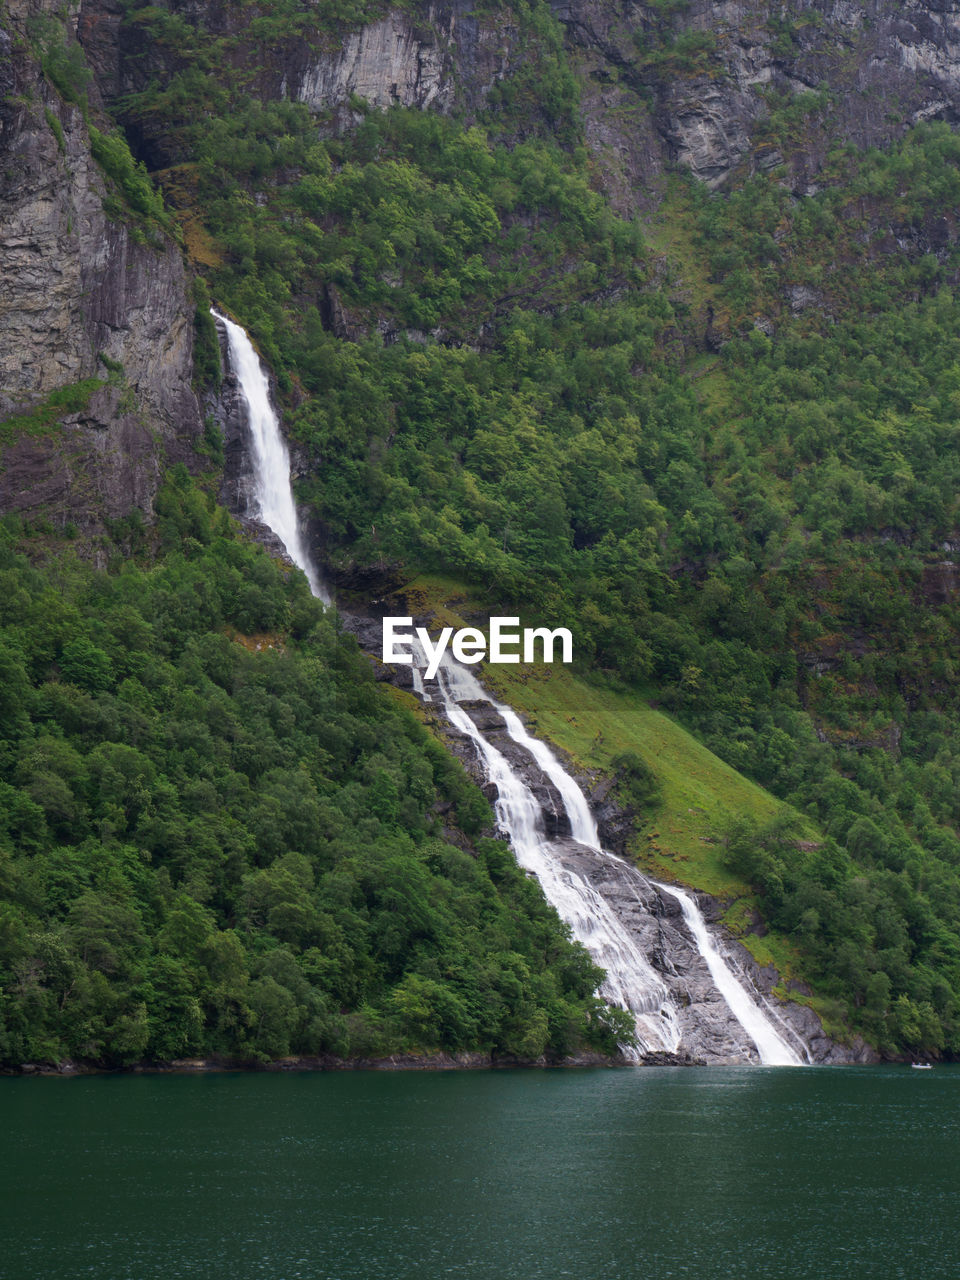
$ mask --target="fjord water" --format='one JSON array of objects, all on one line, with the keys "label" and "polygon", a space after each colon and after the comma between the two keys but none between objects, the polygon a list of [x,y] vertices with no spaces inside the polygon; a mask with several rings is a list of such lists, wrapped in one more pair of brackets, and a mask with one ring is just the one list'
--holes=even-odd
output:
[{"label": "fjord water", "polygon": [[144,1076],[1,1080],[0,1271],[5,1280],[176,1280],[186,1277],[286,1280],[409,1280],[447,1276],[476,1280],[547,1280],[594,1277],[610,1280],[875,1280],[956,1278],[960,1265],[960,1069],[852,1068],[741,1068]]}]

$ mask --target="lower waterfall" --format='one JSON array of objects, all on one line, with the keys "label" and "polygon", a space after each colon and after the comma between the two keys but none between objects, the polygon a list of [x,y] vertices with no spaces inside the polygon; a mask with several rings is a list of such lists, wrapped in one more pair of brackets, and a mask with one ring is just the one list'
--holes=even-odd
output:
[{"label": "lower waterfall", "polygon": [[688,892],[676,886],[653,882],[662,891],[679,901],[685,921],[720,993],[737,1020],[754,1042],[763,1065],[799,1065],[802,1060],[773,1025],[765,1011],[758,1005],[735,975],[720,950],[693,898]]},{"label": "lower waterfall", "polygon": [[[502,753],[490,743],[460,704],[465,701],[492,701],[470,672],[446,656],[436,678],[449,722],[473,740],[482,759],[487,777],[497,787],[496,815],[511,844],[519,865],[536,875],[549,901],[607,975],[600,992],[607,1001],[634,1014],[638,1048],[626,1047],[625,1052],[635,1059],[650,1051],[677,1052],[680,1041],[675,1012],[665,986],[607,902],[585,879],[566,867],[546,835],[541,806]],[[571,801],[579,797],[590,825],[596,830],[582,793],[569,776],[562,774],[571,789]],[[537,742],[539,762],[549,755],[551,764],[561,769],[544,744]],[[514,717],[520,734],[527,736],[518,717]]]},{"label": "lower waterfall", "polygon": [[[449,723],[473,742],[487,779],[497,789],[496,815],[520,865],[538,878],[545,896],[607,976],[599,991],[608,1002],[630,1011],[635,1020],[637,1044],[622,1047],[626,1058],[640,1062],[648,1054],[680,1055],[687,1052],[682,1024],[683,1014],[663,977],[650,962],[625,917],[635,910],[650,920],[649,895],[666,894],[679,903],[688,934],[710,973],[714,991],[742,1033],[734,1047],[739,1061],[758,1059],[763,1065],[800,1065],[802,1060],[733,971],[710,932],[692,896],[683,889],[646,880],[636,868],[601,847],[597,825],[581,788],[544,743],[531,736],[514,710],[492,699],[473,674],[446,654],[434,682]],[[245,330],[213,309],[211,313],[226,335],[231,366],[237,380],[248,420],[257,518],[278,536],[291,560],[304,571],[313,594],[328,604],[332,600],[304,545],[291,488],[289,454],[271,401],[267,376]],[[465,704],[488,704],[500,718],[510,739],[527,753],[560,798],[572,839],[551,839],[546,830],[543,807],[509,760],[488,738],[467,711]],[[414,644],[413,689],[425,702],[433,701],[421,674],[427,660]],[[615,884],[617,907],[590,880]]]},{"label": "lower waterfall", "polygon": [[[509,737],[530,754],[561,797],[573,840],[590,853],[592,862],[622,881],[634,880],[674,897],[679,902],[687,929],[718,993],[764,1065],[801,1065],[805,1059],[792,1047],[731,968],[717,944],[691,894],[682,889],[649,881],[622,859],[602,849],[597,826],[583,791],[544,743],[531,736],[511,707],[494,701],[471,672],[445,654],[436,681],[448,720],[475,743],[487,777],[497,788],[496,816],[521,866],[535,874],[547,898],[608,977],[599,991],[609,1002],[629,1010],[635,1017],[638,1047],[631,1056],[638,1059],[651,1052],[679,1053],[685,1049],[676,1006],[663,982],[609,902],[566,857],[562,843],[547,837],[541,805],[504,755],[488,740],[461,703],[488,703],[502,719]],[[426,659],[414,649],[414,668]]]}]

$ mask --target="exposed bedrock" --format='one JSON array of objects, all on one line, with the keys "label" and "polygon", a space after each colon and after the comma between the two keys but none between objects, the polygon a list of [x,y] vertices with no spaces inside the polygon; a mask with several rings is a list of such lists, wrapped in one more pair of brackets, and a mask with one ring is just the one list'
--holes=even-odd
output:
[{"label": "exposed bedrock", "polygon": [[[503,717],[490,702],[477,700],[458,704],[531,791],[542,809],[545,835],[554,856],[599,892],[635,939],[650,965],[660,974],[675,1007],[682,1038],[679,1055],[654,1054],[649,1061],[728,1063],[758,1060],[756,1050],[721,995],[684,920],[679,902],[652,882],[623,856],[592,849],[570,838],[570,825],[563,799],[528,751],[509,737]],[[878,1061],[877,1054],[858,1037],[845,1046],[827,1036],[818,1017],[809,1006],[773,995],[781,977],[773,967],[760,967],[744,946],[719,923],[724,905],[707,895],[696,893],[693,897],[729,965],[794,1050],[804,1044],[812,1062],[837,1064]],[[496,787],[489,782],[474,741],[447,721],[435,682],[423,686],[431,700],[425,707],[453,751],[493,804],[498,799]],[[409,688],[413,685],[412,667],[380,663],[381,619],[346,613],[343,623],[370,656],[379,677]],[[616,801],[608,787],[595,782],[589,799],[601,821],[601,839],[620,832],[624,843],[633,818]],[[414,618],[415,625],[427,625],[429,618]]]},{"label": "exposed bedrock", "polygon": [[[621,0],[554,0],[552,10],[566,31],[568,50],[578,76],[587,143],[604,160],[597,172],[617,206],[631,210],[657,200],[657,179],[667,165],[679,164],[713,187],[739,166],[771,168],[786,160],[797,191],[813,188],[827,150],[839,137],[863,147],[885,143],[919,120],[960,120],[960,5],[942,0],[783,0],[693,0],[674,8]],[[530,36],[509,12],[496,7],[478,10],[466,0],[432,0],[382,11],[368,23],[333,34],[323,27],[260,48],[250,88],[262,97],[299,99],[318,112],[332,112],[335,128],[356,120],[356,98],[382,110],[394,104],[475,117],[492,87],[531,57]],[[79,33],[103,95],[112,102],[171,71],[176,54],[159,50],[135,24],[123,22],[120,0],[82,0]],[[764,129],[775,98],[824,91],[828,97],[818,105],[811,96],[802,142],[781,156],[782,140]],[[188,21],[199,21],[213,35],[240,33],[245,18],[229,5],[194,0],[176,7]],[[172,163],[171,140],[148,133],[134,139],[150,168]]]},{"label": "exposed bedrock", "polygon": [[89,129],[77,107],[63,101],[49,86],[20,38],[33,7],[15,1],[7,7],[0,47],[0,418],[40,406],[51,392],[97,379],[102,385],[81,387],[76,412],[66,413],[56,430],[32,429],[4,449],[0,483],[0,511],[39,513],[56,524],[71,521],[82,531],[100,528],[104,516],[118,519],[136,507],[149,514],[163,468],[176,460],[192,463],[202,420],[191,384],[193,365],[193,310],[188,280],[178,248],[158,231],[139,228],[134,220],[110,217],[104,207],[109,188],[91,154]]},{"label": "exposed bedrock", "polygon": [[[566,841],[564,855],[616,909],[621,919],[628,923],[652,965],[661,973],[678,1007],[685,1049],[706,1061],[742,1060],[743,1032],[716,989],[708,969],[685,926],[678,901],[649,881],[640,871],[619,859],[598,857],[594,851]],[[775,1023],[790,1027],[805,1044],[812,1060],[821,1063],[876,1062],[877,1056],[859,1038],[849,1046],[841,1045],[827,1037],[818,1018],[809,1007],[795,1002],[779,1000],[770,993],[780,977],[774,968],[759,966],[744,946],[715,922],[709,927],[736,976],[758,995]],[[716,900],[699,893],[694,895],[706,920],[716,919],[723,909]]]},{"label": "exposed bedrock", "polygon": [[[680,164],[714,187],[742,162],[761,169],[781,163],[777,138],[767,139],[757,130],[769,115],[770,95],[794,95],[825,90],[829,99],[819,108],[809,99],[814,120],[803,147],[788,159],[799,191],[812,183],[828,148],[838,136],[864,147],[883,143],[917,121],[936,118],[960,120],[960,6],[953,3],[896,3],[892,0],[791,0],[777,5],[736,0],[692,0],[671,14],[649,5],[591,0],[557,0],[553,10],[567,28],[570,47],[581,55],[588,86],[585,97],[588,137],[608,158],[608,180],[620,203],[641,203],[650,195],[645,186],[667,162]],[[637,98],[647,106],[648,118],[635,125]]]}]

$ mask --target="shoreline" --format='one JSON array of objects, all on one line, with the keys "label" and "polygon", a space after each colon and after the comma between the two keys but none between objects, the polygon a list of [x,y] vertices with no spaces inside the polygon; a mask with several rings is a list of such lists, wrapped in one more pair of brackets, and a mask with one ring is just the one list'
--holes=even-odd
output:
[{"label": "shoreline", "polygon": [[96,1075],[213,1074],[242,1073],[255,1074],[283,1072],[496,1070],[526,1068],[549,1068],[554,1069],[596,1067],[612,1068],[639,1065],[695,1065],[691,1062],[634,1064],[621,1057],[588,1052],[557,1059],[521,1059],[495,1056],[489,1053],[469,1052],[453,1054],[439,1052],[430,1054],[397,1053],[379,1058],[340,1059],[332,1055],[292,1055],[264,1062],[259,1062],[216,1055],[152,1062],[139,1062],[123,1066],[113,1067],[69,1060],[57,1064],[27,1063],[0,1068],[0,1077],[40,1077],[71,1078]]},{"label": "shoreline", "polygon": [[[586,1052],[558,1059],[521,1059],[495,1056],[489,1053],[464,1052],[457,1054],[440,1053],[426,1054],[399,1053],[378,1058],[341,1059],[330,1055],[292,1055],[264,1062],[258,1062],[215,1055],[154,1062],[141,1062],[119,1067],[103,1066],[70,1060],[57,1064],[27,1063],[0,1068],[0,1078],[41,1077],[67,1079],[90,1076],[242,1074],[414,1071],[485,1071],[528,1069],[547,1069],[554,1070],[596,1068],[610,1069],[662,1067],[760,1066],[750,1062],[710,1062],[685,1055],[654,1053],[638,1063],[622,1057]],[[908,1059],[899,1057],[860,1062],[809,1063],[802,1066],[912,1066]],[[950,1062],[935,1060],[931,1065],[944,1066]]]}]

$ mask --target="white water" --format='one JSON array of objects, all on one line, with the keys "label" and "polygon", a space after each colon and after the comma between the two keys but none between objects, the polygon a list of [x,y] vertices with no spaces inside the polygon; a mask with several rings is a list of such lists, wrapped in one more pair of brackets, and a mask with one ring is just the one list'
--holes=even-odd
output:
[{"label": "white water", "polygon": [[[503,717],[509,736],[528,751],[563,799],[574,839],[611,863],[623,861],[602,850],[596,823],[583,792],[544,743],[532,737],[511,707],[496,702],[468,669],[445,656],[437,679],[448,718],[477,745],[488,778],[498,789],[497,820],[508,835],[519,864],[536,875],[547,898],[608,976],[600,992],[609,1001],[634,1013],[641,1052],[659,1049],[675,1052],[681,1047],[677,1015],[665,986],[606,900],[581,876],[562,864],[562,850],[547,839],[540,805],[507,760],[486,738],[458,702],[483,700]],[[801,1065],[801,1060],[735,974],[719,949],[694,899],[682,889],[664,884],[656,886],[678,899],[687,928],[724,1002],[753,1044],[763,1065]],[[414,650],[414,670],[427,659]]]},{"label": "white water", "polygon": [[496,814],[501,828],[507,833],[519,865],[537,876],[546,897],[607,975],[599,993],[610,1003],[628,1010],[634,1015],[639,1050],[625,1050],[632,1058],[653,1050],[675,1052],[680,1046],[675,1012],[664,985],[608,903],[585,879],[563,864],[561,850],[546,837],[541,806],[501,752],[488,741],[459,702],[479,700],[491,704],[504,717],[513,740],[528,748],[563,795],[572,824],[576,816],[575,839],[582,833],[596,835],[596,827],[582,793],[543,744],[529,737],[514,711],[494,702],[467,669],[444,655],[437,681],[449,721],[475,742],[489,779],[497,788]]},{"label": "white water", "polygon": [[424,684],[423,675],[420,668],[415,663],[412,667],[413,691],[423,702],[433,702],[431,694],[427,693]]},{"label": "white water", "polygon": [[814,1061],[808,1046],[799,1033],[782,1015],[773,1001],[755,988],[746,975],[744,968],[738,959],[727,954],[723,946],[722,940],[715,937],[714,940],[728,967],[740,983],[746,988],[751,999],[755,999],[771,1023],[777,1026],[782,1039],[797,1052],[796,1065],[813,1065]]},{"label": "white water", "polygon": [[729,967],[694,900],[686,891],[676,886],[655,882],[658,888],[679,901],[684,919],[701,955],[707,964],[715,985],[738,1022],[754,1043],[763,1065],[802,1065],[802,1059],[779,1034],[766,1014],[753,999]]},{"label": "white water", "polygon": [[237,378],[240,392],[246,406],[252,450],[256,517],[279,537],[291,561],[305,573],[313,595],[329,604],[332,599],[310,558],[302,538],[291,486],[289,452],[280,429],[279,420],[270,400],[269,383],[261,362],[245,330],[212,308],[210,313],[226,332],[231,367]]}]

